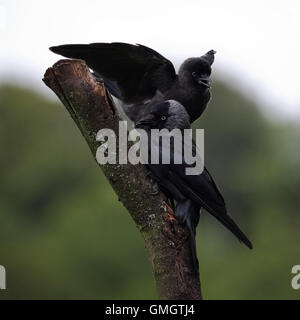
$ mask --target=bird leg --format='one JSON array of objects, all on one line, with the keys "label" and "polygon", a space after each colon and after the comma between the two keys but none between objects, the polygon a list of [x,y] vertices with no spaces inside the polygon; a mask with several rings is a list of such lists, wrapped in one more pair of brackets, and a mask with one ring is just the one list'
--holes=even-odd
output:
[{"label": "bird leg", "polygon": [[153,183],[153,189],[151,190],[154,190],[150,193],[149,194],[153,196],[157,196],[159,193],[159,187],[157,182],[155,180]]}]

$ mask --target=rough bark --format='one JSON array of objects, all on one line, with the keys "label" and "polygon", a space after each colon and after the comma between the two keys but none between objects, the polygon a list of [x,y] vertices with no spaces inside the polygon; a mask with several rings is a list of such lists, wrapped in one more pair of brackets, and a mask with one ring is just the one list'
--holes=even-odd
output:
[{"label": "rough bark", "polygon": [[[200,279],[192,271],[191,255],[188,243],[188,233],[186,229],[179,225],[172,215],[173,213],[164,194],[160,193],[156,196],[150,195],[153,190],[153,183],[147,176],[147,169],[142,165],[132,165],[128,163],[123,165],[117,164],[108,164],[100,166],[119,198],[130,214],[144,238],[152,266],[158,293],[159,299],[201,299]],[[83,60],[60,60],[46,71],[43,80],[48,87],[52,89],[64,105],[84,137],[95,159],[97,149],[100,145],[95,138],[98,131],[103,128],[111,128],[117,135],[120,117],[117,110],[109,94],[103,85],[93,77]]]}]

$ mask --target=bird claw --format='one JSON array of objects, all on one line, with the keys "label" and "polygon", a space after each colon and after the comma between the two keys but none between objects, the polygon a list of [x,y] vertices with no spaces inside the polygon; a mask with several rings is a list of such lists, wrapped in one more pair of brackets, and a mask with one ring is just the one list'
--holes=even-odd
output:
[{"label": "bird claw", "polygon": [[152,196],[157,196],[159,193],[160,192],[159,189],[158,183],[154,181],[153,190],[150,194]]},{"label": "bird claw", "polygon": [[159,186],[152,173],[153,172],[148,171],[146,174],[146,178],[150,179],[152,182],[153,183],[152,192],[148,193],[145,193],[150,195],[153,196],[157,196],[160,192]]}]

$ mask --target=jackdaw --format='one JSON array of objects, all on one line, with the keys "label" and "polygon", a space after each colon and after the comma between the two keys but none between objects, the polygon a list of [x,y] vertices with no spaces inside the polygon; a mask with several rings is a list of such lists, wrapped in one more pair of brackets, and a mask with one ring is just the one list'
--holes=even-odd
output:
[{"label": "jackdaw", "polygon": [[[195,239],[196,231],[200,216],[200,209],[203,208],[217,219],[237,237],[242,242],[252,250],[252,245],[246,236],[237,225],[227,211],[224,199],[212,177],[206,168],[200,174],[186,175],[186,169],[193,166],[187,163],[183,153],[181,153],[181,164],[175,161],[175,155],[174,148],[170,146],[170,160],[169,164],[165,164],[161,161],[163,148],[161,143],[158,148],[150,149],[150,144],[149,142],[148,152],[158,152],[160,161],[158,164],[152,164],[148,162],[147,166],[163,192],[171,199],[176,200],[174,215],[180,223],[186,225],[190,233],[189,237],[192,254],[192,260],[195,271],[198,273],[198,264]],[[190,128],[189,117],[184,107],[178,102],[173,100],[168,100],[151,107],[148,114],[139,119],[136,124],[136,128],[143,128],[147,133],[148,139],[150,142],[151,129],[166,129],[171,132],[174,128],[182,130]],[[198,147],[192,139],[193,152],[195,152]]]},{"label": "jackdaw", "polygon": [[211,67],[214,61],[215,50],[211,50],[204,55],[199,57],[190,58],[184,61],[179,70],[178,74],[176,74],[173,64],[167,59],[152,49],[139,44],[135,45],[114,42],[114,43],[71,44],[49,47],[50,50],[65,57],[84,60],[93,71],[95,76],[100,77],[112,95],[122,101],[124,110],[128,117],[134,122],[144,114],[148,114],[148,110],[151,106],[163,101],[173,99],[179,101],[186,109],[190,117],[190,122],[195,121],[204,111],[210,99]]}]

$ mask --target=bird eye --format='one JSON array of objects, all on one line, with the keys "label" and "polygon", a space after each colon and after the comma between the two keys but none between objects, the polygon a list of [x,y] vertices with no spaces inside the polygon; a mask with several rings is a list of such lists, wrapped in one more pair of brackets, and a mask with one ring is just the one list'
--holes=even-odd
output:
[{"label": "bird eye", "polygon": [[161,116],[161,120],[164,121],[166,120],[166,116]]},{"label": "bird eye", "polygon": [[197,73],[196,72],[192,72],[192,76],[195,77],[197,77]]}]

